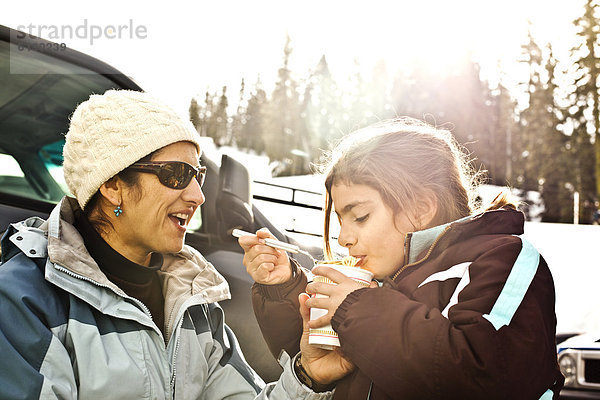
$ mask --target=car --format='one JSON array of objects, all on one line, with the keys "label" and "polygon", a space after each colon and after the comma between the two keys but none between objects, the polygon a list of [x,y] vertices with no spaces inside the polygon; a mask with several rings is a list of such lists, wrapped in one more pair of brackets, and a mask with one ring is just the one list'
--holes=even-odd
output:
[{"label": "car", "polygon": [[565,377],[565,384],[559,399],[571,400],[584,399],[600,399],[600,333],[587,333],[572,336],[561,342],[557,345],[558,360],[562,373]]},{"label": "car", "polygon": [[[10,223],[22,220],[33,215],[46,218],[57,203],[68,191],[62,176],[62,149],[69,122],[69,117],[79,103],[88,99],[91,94],[113,89],[143,90],[134,80],[107,64],[90,56],[0,25],[0,148],[0,236]],[[253,203],[249,173],[244,164],[224,154],[219,161],[204,153],[200,162],[208,168],[203,190],[206,198],[188,229],[185,242],[200,251],[228,281],[233,299],[222,302],[227,324],[234,330],[247,361],[266,381],[276,380],[281,373],[281,369],[265,344],[254,316],[251,303],[251,286],[253,282],[242,264],[243,252],[231,233],[234,228],[252,232],[266,226],[279,240],[301,246],[317,258],[322,256],[322,249],[313,245],[300,242],[272,223]],[[313,262],[308,256],[292,255],[305,267],[312,268]],[[263,196],[261,201],[268,201],[268,197]]]}]

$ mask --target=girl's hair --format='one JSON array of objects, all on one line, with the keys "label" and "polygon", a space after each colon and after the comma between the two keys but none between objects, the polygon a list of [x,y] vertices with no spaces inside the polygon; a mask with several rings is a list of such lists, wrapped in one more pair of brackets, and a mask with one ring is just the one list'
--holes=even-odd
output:
[{"label": "girl's hair", "polygon": [[[471,165],[471,161],[447,130],[434,127],[423,122],[406,117],[381,122],[355,132],[343,138],[335,147],[329,155],[328,160],[321,170],[326,177],[324,236],[325,255],[327,259],[333,259],[329,242],[330,221],[333,201],[331,195],[332,186],[338,184],[355,184],[366,185],[378,191],[385,204],[390,207],[395,216],[402,211],[406,212],[408,218],[417,218],[412,224],[419,229],[446,223],[470,215],[479,206],[476,191],[483,177],[482,171],[475,171]],[[437,212],[429,226],[421,226],[416,208],[417,200],[422,197],[434,195],[437,201]],[[507,206],[516,208],[516,204],[511,200],[507,192],[498,196],[487,209],[495,209]]]}]

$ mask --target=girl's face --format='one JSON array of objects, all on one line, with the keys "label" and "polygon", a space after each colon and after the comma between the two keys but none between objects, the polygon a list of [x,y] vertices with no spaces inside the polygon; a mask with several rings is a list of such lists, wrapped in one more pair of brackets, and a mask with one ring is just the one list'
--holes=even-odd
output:
[{"label": "girl's face", "polygon": [[395,218],[392,209],[384,203],[378,191],[366,185],[340,183],[332,186],[331,193],[335,212],[338,217],[341,227],[338,241],[341,246],[348,248],[350,255],[359,259],[359,266],[372,272],[377,279],[381,279],[392,274],[402,266],[404,258],[404,243],[406,232],[414,232],[415,228],[404,212],[399,212]]}]

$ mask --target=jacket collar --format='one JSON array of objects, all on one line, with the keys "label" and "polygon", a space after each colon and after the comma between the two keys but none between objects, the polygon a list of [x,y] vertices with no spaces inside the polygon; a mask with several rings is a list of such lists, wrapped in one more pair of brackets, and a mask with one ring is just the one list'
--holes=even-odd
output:
[{"label": "jacket collar", "polygon": [[428,254],[433,251],[433,248],[441,241],[442,237],[451,240],[459,236],[462,240],[473,236],[485,234],[510,234],[519,235],[523,234],[524,218],[524,214],[520,211],[509,208],[503,208],[501,209],[486,211],[470,216],[465,217],[449,223],[433,227],[428,229],[407,234],[405,240],[405,249],[408,249],[408,253],[405,257],[406,262],[405,265],[412,264],[419,262]]},{"label": "jacket collar", "polygon": [[[75,199],[65,196],[52,212],[46,223],[48,242],[48,259],[54,268],[46,268],[46,278],[53,283],[66,283],[64,274],[90,282],[99,288],[105,287],[110,289],[121,296],[126,297],[125,293],[117,286],[107,279],[86,249],[80,234],[73,225],[74,219],[74,210],[79,207]],[[196,250],[186,245],[181,252],[174,254],[164,254],[163,266],[159,272],[161,277],[165,302],[166,318],[170,315],[166,312],[175,310],[189,298],[193,296],[198,296],[199,301],[209,303],[229,299],[230,294],[227,282],[209,262]],[[81,287],[75,294],[81,296]],[[68,289],[73,284],[68,284],[66,290],[73,291]],[[74,280],[68,279],[69,283]]]}]

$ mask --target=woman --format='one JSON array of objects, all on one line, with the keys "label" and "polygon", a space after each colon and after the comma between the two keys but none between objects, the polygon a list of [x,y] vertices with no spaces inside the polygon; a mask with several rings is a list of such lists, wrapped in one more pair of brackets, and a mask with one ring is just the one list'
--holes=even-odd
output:
[{"label": "woman", "polygon": [[300,317],[295,311],[297,294],[303,290],[327,296],[306,300],[306,306],[327,309],[328,314],[308,324],[312,329],[331,323],[339,336],[341,350],[356,366],[356,370],[337,383],[334,399],[556,399],[564,381],[556,361],[553,280],[545,261],[527,241],[517,235],[523,234],[524,217],[506,195],[498,196],[484,212],[477,212],[473,206],[476,176],[472,173],[464,156],[448,132],[407,118],[372,126],[347,137],[336,148],[326,169],[325,252],[330,259],[329,228],[332,209],[340,222],[339,244],[358,260],[358,266],[373,272],[376,282],[366,289],[332,268],[318,267],[312,271],[337,283],[307,283],[306,275],[282,253],[262,244],[269,233],[261,230],[255,236],[241,237],[239,242],[245,251],[244,264],[256,283],[253,288],[253,299],[257,318],[272,352],[284,350],[292,353],[298,350]]},{"label": "woman", "polygon": [[[198,252],[184,244],[186,226],[205,198],[201,189],[206,169],[199,165],[200,147],[197,134],[189,122],[181,120],[174,112],[145,93],[110,90],[79,105],[72,116],[64,150],[64,175],[73,197],[64,197],[45,222],[36,217],[12,225],[2,239],[2,264],[0,271],[0,398],[123,399],[217,399],[290,398],[323,399],[332,397],[331,386],[316,386],[325,393],[316,393],[300,383],[296,375],[328,385],[354,368],[337,353],[327,353],[302,342],[303,353],[292,362],[286,354],[280,358],[284,371],[279,381],[266,386],[245,362],[233,333],[224,323],[223,311],[216,302],[230,298],[227,282]],[[307,307],[301,309],[306,320]]]}]

